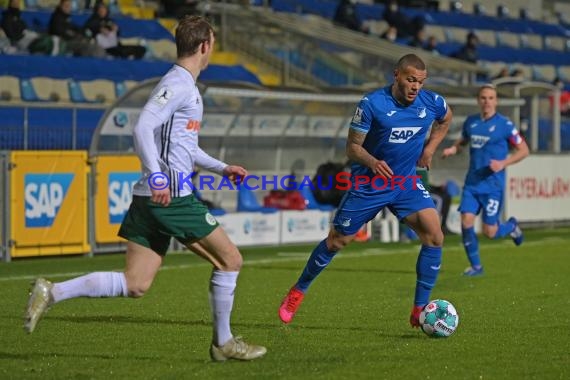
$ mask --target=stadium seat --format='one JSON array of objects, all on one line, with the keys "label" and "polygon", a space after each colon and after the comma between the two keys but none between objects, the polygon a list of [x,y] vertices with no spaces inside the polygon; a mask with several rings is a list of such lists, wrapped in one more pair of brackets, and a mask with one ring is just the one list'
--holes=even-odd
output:
[{"label": "stadium seat", "polygon": [[524,34],[524,33],[520,35],[521,43],[521,47],[526,48],[530,48],[540,50],[543,48],[543,37],[539,35],[533,34]]},{"label": "stadium seat", "polygon": [[15,76],[0,76],[0,83],[2,83],[2,88],[0,88],[0,100],[7,101],[17,101],[21,99],[20,92],[20,83],[19,79]]},{"label": "stadium seat", "polygon": [[444,29],[444,32],[446,35],[447,42],[454,42],[465,43],[469,30],[463,28],[453,27],[449,27]]},{"label": "stadium seat", "polygon": [[87,99],[84,94],[81,86],[80,83],[74,80],[71,79],[67,81],[69,93],[69,96],[72,102],[77,103],[97,103],[98,101],[90,99]]},{"label": "stadium seat", "polygon": [[492,47],[496,46],[497,42],[497,37],[495,32],[490,30],[475,30],[475,33],[478,37],[481,43]]},{"label": "stadium seat", "polygon": [[277,208],[261,206],[255,195],[253,191],[249,189],[244,186],[240,186],[238,191],[237,204],[237,212],[250,212],[273,213],[278,211]]},{"label": "stadium seat", "polygon": [[557,73],[559,77],[566,81],[570,81],[570,65],[566,66],[562,66],[558,67]]},{"label": "stadium seat", "polygon": [[306,209],[312,210],[316,209],[326,211],[334,210],[336,208],[332,205],[328,204],[322,204],[318,202],[315,198],[310,186],[302,186],[299,190],[301,194],[305,199],[306,205]]},{"label": "stadium seat", "polygon": [[556,75],[556,70],[554,66],[552,65],[534,65],[532,68],[533,75],[533,79],[541,81],[549,82],[549,83],[553,81]]},{"label": "stadium seat", "polygon": [[544,39],[544,47],[551,50],[560,51],[566,51],[567,47],[567,39],[562,37],[550,36],[546,36]]},{"label": "stadium seat", "polygon": [[20,91],[22,100],[31,102],[35,102],[48,101],[48,99],[42,99],[38,96],[31,80],[29,79],[24,79],[26,78],[20,80]]},{"label": "stadium seat", "polygon": [[85,98],[91,101],[95,101],[101,103],[109,103],[113,102],[116,98],[115,89],[115,82],[110,80],[102,79],[97,80],[83,81],[79,82],[80,86],[83,91]]},{"label": "stadium seat", "polygon": [[127,88],[125,83],[123,82],[115,82],[115,94],[116,98],[120,98],[122,96],[127,92]]},{"label": "stadium seat", "polygon": [[435,25],[426,25],[425,27],[425,31],[427,36],[434,36],[439,44],[446,41],[446,35],[443,28],[439,26]]},{"label": "stadium seat", "polygon": [[519,35],[517,34],[506,32],[497,32],[497,40],[498,46],[506,46],[516,48],[518,49],[520,46],[520,42]]}]

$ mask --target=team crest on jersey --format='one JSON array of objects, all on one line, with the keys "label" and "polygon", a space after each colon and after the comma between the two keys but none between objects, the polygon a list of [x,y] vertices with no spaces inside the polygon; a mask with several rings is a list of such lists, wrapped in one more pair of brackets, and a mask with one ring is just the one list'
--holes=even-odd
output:
[{"label": "team crest on jersey", "polygon": [[357,107],[354,115],[352,119],[352,122],[356,124],[360,124],[362,120],[362,114],[363,110],[359,107]]},{"label": "team crest on jersey", "polygon": [[215,217],[211,214],[210,213],[206,213],[205,215],[205,219],[208,224],[213,226],[214,225],[215,225],[217,221],[216,221]]},{"label": "team crest on jersey", "polygon": [[477,149],[479,149],[483,147],[490,139],[490,137],[486,136],[476,135],[472,135],[471,138],[471,147]]},{"label": "team crest on jersey", "polygon": [[392,128],[389,139],[389,142],[394,143],[405,143],[421,130],[421,127],[400,127],[396,128]]},{"label": "team crest on jersey", "polygon": [[171,90],[166,87],[162,87],[153,97],[153,101],[163,106],[164,105],[171,99],[172,95],[173,94]]},{"label": "team crest on jersey", "polygon": [[419,107],[417,111],[417,116],[420,118],[425,118],[427,116],[426,109],[425,107]]}]

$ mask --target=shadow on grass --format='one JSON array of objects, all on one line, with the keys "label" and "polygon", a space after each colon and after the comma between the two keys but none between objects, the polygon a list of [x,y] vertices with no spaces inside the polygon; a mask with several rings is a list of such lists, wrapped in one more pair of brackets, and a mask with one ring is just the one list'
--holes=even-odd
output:
[{"label": "shadow on grass", "polygon": [[[155,319],[121,316],[46,316],[46,320],[59,321],[73,323],[111,323],[115,324],[119,323],[130,324],[146,324],[154,326],[158,325],[185,326],[197,326],[210,328],[212,325],[210,320],[189,320]],[[274,331],[277,327],[283,331],[300,331],[304,330],[319,331],[341,331],[370,332],[371,326],[357,325],[346,326],[305,325],[299,324],[291,326],[286,326],[277,321],[273,323],[245,322],[233,322],[231,326],[237,330],[241,328],[248,329],[257,329]],[[400,339],[416,339],[422,336],[420,333],[412,332],[404,334],[392,333],[386,333],[376,330],[374,334],[386,337]]]},{"label": "shadow on grass", "polygon": [[[329,265],[326,269],[327,272],[352,273],[381,273],[404,274],[415,274],[415,268],[408,270],[403,270],[380,268],[368,268],[364,269],[348,268],[341,268]],[[278,266],[260,265],[256,265],[255,268],[258,269],[269,270],[292,271],[299,272],[303,270],[303,266]]]},{"label": "shadow on grass", "polygon": [[110,323],[117,324],[115,323],[134,324],[150,324],[154,325],[158,324],[171,325],[198,326],[202,326],[211,327],[211,321],[201,320],[183,320],[185,321],[169,319],[155,319],[126,316],[114,315],[112,316],[46,316],[45,319],[76,323]]},{"label": "shadow on grass", "polygon": [[77,353],[52,352],[30,353],[20,354],[0,351],[0,360],[6,359],[7,360],[32,360],[40,358],[54,357],[71,358],[78,358],[82,359],[87,358],[113,360],[122,359],[129,360],[152,361],[156,361],[162,358],[158,356],[139,356],[127,354],[90,354],[85,352]]}]

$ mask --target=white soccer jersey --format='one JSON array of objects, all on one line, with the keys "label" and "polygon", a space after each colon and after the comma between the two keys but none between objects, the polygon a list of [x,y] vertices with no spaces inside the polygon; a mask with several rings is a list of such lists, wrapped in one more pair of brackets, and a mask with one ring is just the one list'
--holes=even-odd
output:
[{"label": "white soccer jersey", "polygon": [[153,90],[149,99],[145,105],[134,129],[134,141],[135,149],[142,163],[142,177],[135,185],[133,191],[134,195],[151,196],[151,186],[156,189],[169,187],[173,197],[185,196],[192,193],[189,176],[194,172],[194,166],[198,165],[215,172],[221,173],[226,165],[203,152],[198,145],[198,135],[202,121],[203,111],[202,99],[194,79],[189,71],[179,65],[174,65]]}]

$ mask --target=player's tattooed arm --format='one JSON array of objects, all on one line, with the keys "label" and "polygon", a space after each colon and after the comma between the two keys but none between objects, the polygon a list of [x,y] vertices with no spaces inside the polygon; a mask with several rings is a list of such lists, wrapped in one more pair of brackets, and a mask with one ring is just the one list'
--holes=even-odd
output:
[{"label": "player's tattooed arm", "polygon": [[349,159],[367,167],[376,175],[381,175],[391,179],[393,172],[385,161],[379,160],[366,151],[366,149],[362,146],[366,137],[366,134],[357,131],[351,128],[349,131],[346,146],[346,153]]}]

